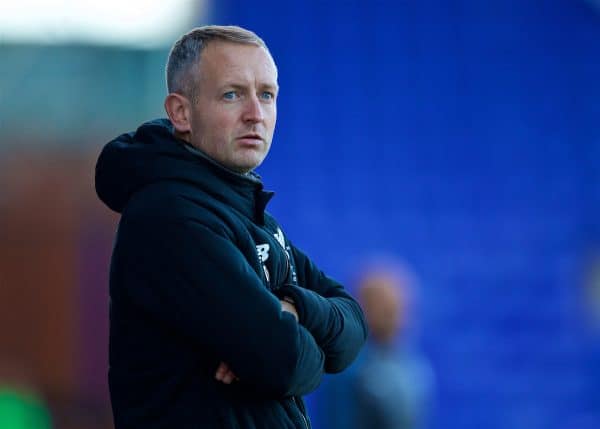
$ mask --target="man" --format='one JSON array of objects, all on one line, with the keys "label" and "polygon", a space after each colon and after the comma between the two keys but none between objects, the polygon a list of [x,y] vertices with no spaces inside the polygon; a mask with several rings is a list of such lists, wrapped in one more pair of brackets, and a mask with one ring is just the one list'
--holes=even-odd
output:
[{"label": "man", "polygon": [[383,261],[371,266],[361,274],[358,283],[359,298],[365,314],[370,333],[370,340],[351,369],[325,386],[327,397],[326,411],[327,429],[363,429],[415,429],[427,427],[431,408],[435,382],[433,372],[427,360],[404,341],[410,313],[414,311],[410,292],[414,286],[414,277],[400,265]]},{"label": "man", "polygon": [[175,43],[168,58],[165,108],[169,118],[146,123],[132,133],[122,135],[105,146],[96,166],[96,191],[104,203],[122,215],[111,262],[110,283],[110,356],[109,385],[116,428],[310,428],[301,396],[317,388],[324,372],[340,372],[352,362],[366,339],[366,326],[360,307],[339,284],[324,274],[288,240],[275,220],[264,210],[273,193],[265,191],[253,169],[262,163],[269,150],[275,126],[278,88],[276,66],[264,42],[256,34],[238,27],[208,26],[192,30]]}]

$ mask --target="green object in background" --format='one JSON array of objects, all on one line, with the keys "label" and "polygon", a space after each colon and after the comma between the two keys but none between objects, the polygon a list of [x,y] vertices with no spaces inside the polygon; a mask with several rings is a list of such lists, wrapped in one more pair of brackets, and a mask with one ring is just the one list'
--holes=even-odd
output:
[{"label": "green object in background", "polygon": [[32,393],[4,387],[0,387],[0,428],[5,429],[48,429],[52,428],[50,414],[42,400]]}]

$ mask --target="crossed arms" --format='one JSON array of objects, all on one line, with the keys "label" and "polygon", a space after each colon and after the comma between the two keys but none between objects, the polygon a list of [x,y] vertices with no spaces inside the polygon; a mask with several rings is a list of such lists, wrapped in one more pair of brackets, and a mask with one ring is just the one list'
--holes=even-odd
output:
[{"label": "crossed arms", "polygon": [[366,337],[365,323],[359,306],[339,285],[319,271],[299,250],[292,248],[297,265],[299,283],[304,287],[286,286],[281,291],[293,299],[294,304],[285,303],[268,291],[240,251],[227,235],[192,220],[172,220],[138,217],[130,221],[124,217],[118,234],[123,255],[131,254],[136,268],[131,274],[144,279],[131,282],[127,293],[139,305],[166,324],[217,355],[222,362],[215,375],[222,382],[236,379],[269,397],[281,397],[306,394],[317,387],[324,372],[340,372],[354,359]]}]

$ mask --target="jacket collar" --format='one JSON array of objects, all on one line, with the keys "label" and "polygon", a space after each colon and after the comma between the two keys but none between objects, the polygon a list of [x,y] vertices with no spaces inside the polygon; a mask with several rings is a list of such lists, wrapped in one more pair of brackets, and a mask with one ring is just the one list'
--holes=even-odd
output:
[{"label": "jacket collar", "polygon": [[251,171],[245,174],[234,171],[224,166],[210,157],[205,153],[197,148],[186,142],[177,138],[173,135],[174,139],[189,152],[195,156],[197,160],[201,163],[224,185],[221,189],[221,196],[226,198],[227,203],[247,216],[260,224],[264,224],[264,212],[267,204],[274,195],[274,192],[264,190],[261,177],[253,171]]}]

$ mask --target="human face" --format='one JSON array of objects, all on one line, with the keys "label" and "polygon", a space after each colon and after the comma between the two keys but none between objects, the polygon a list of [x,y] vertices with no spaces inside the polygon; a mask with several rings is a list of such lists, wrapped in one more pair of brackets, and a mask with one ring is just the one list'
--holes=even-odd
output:
[{"label": "human face", "polygon": [[242,173],[248,172],[261,164],[270,149],[276,121],[277,69],[271,56],[264,47],[218,41],[208,43],[201,55],[197,87],[197,98],[191,107],[190,130],[190,143],[227,168]]}]

